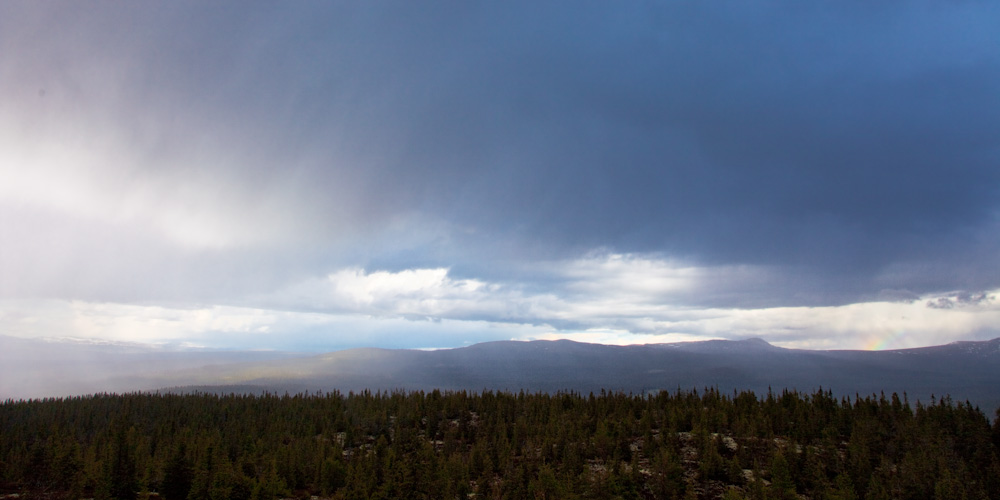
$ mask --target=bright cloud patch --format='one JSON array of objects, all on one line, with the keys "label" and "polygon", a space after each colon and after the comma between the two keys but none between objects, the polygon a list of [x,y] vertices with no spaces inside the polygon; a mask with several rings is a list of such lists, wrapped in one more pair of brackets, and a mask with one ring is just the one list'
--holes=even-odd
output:
[{"label": "bright cloud patch", "polygon": [[382,271],[368,272],[360,268],[350,268],[337,271],[325,277],[306,281],[257,300],[280,307],[304,308],[332,313],[358,313],[381,317],[398,316],[425,318],[466,318],[472,315],[502,315],[505,308],[511,303],[509,291],[500,286],[473,279],[452,279],[447,268],[413,269],[396,272]]},{"label": "bright cloud patch", "polygon": [[328,278],[334,304],[345,304],[361,309],[371,308],[393,310],[399,313],[419,314],[428,316],[445,313],[467,303],[488,298],[491,291],[495,291],[499,287],[489,286],[478,280],[464,279],[456,280],[448,277],[448,268],[406,270],[398,272],[379,271],[368,273],[361,269],[348,269],[331,274]]},{"label": "bright cloud patch", "polygon": [[561,266],[558,271],[568,282],[566,288],[584,295],[617,296],[622,301],[632,301],[649,302],[663,296],[692,290],[704,276],[706,269],[689,266],[673,262],[632,255],[613,254],[604,256],[594,256],[570,262]]},{"label": "bright cloud patch", "polygon": [[820,348],[875,348],[912,347],[954,340],[997,335],[994,327],[1000,319],[1000,307],[995,292],[935,295],[908,302],[871,302],[825,307],[701,308],[678,305],[680,297],[732,276],[735,283],[763,273],[745,268],[704,268],[641,256],[612,254],[553,264],[548,271],[553,282],[545,293],[529,293],[525,283],[491,283],[474,279],[453,279],[444,268],[369,272],[355,268],[338,271],[319,281],[297,288],[297,292],[313,291],[312,304],[332,312],[369,314],[374,316],[486,321],[500,324],[541,326],[547,330],[540,335],[514,335],[518,338],[565,338],[619,344],[662,342],[716,338],[760,337],[787,347]]}]

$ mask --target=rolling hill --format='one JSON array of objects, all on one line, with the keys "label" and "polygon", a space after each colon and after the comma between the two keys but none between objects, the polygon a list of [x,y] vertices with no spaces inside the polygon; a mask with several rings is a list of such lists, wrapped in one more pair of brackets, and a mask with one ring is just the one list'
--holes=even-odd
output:
[{"label": "rolling hill", "polygon": [[717,388],[722,391],[751,390],[759,394],[787,389],[811,392],[821,387],[841,396],[906,393],[910,400],[927,402],[947,395],[959,402],[969,401],[991,415],[1000,405],[1000,339],[909,349],[876,351],[782,349],[759,339],[623,346],[578,343],[573,341],[491,342],[460,348],[431,351],[364,348],[314,355],[266,352],[175,351],[116,345],[69,345],[20,339],[0,338],[0,360],[5,364],[0,396],[19,398],[136,390],[292,392],[384,390],[501,390],[598,392],[602,390],[647,393],[662,390]]}]

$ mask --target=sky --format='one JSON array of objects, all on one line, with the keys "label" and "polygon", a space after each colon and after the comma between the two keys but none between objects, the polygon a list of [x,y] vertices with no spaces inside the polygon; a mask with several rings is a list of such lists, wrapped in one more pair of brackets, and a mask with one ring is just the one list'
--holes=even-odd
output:
[{"label": "sky", "polygon": [[53,0],[0,2],[0,336],[113,340],[164,345],[319,352],[355,347],[444,348],[495,340],[567,339],[616,345],[759,337],[779,346],[814,349],[879,349],[912,347],[1000,337],[1000,21],[997,2],[546,2],[308,2],[76,2]]}]

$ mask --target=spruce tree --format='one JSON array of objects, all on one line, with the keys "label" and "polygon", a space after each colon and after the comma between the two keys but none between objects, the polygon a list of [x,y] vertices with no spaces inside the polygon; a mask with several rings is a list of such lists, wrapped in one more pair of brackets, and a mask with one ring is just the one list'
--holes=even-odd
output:
[{"label": "spruce tree", "polygon": [[190,491],[192,484],[194,472],[191,462],[186,456],[184,444],[182,442],[178,447],[164,468],[164,476],[160,492],[164,496],[165,500],[186,500]]}]

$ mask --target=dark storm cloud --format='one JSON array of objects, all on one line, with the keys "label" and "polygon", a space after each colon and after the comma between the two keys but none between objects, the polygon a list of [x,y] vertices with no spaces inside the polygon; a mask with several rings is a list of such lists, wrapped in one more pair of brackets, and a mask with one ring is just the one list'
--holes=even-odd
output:
[{"label": "dark storm cloud", "polygon": [[[530,236],[557,235],[564,243],[609,244],[645,250],[660,249],[726,261],[822,263],[833,260],[839,269],[883,263],[910,252],[933,252],[934,241],[989,220],[995,209],[995,149],[989,139],[998,133],[996,57],[967,63],[906,53],[907,44],[928,34],[915,28],[887,48],[877,44],[894,19],[854,27],[847,18],[805,39],[792,25],[811,24],[810,12],[797,17],[775,13],[781,24],[771,25],[766,14],[747,12],[742,15],[698,17],[683,25],[641,25],[625,42],[649,35],[646,51],[622,42],[583,64],[570,64],[533,81],[528,95],[544,94],[533,106],[541,118],[521,127],[552,141],[537,145],[513,132],[509,145],[524,154],[509,161],[516,166],[495,171],[499,178],[486,198],[496,204],[513,198],[514,217],[504,213],[505,220],[527,225]],[[916,69],[879,66],[894,57],[892,51],[904,52],[895,57],[915,59]],[[939,32],[946,44],[959,33]]]},{"label": "dark storm cloud", "polygon": [[945,242],[988,227],[995,217],[998,180],[996,140],[1000,133],[1000,69],[995,32],[983,17],[996,19],[996,11],[956,8],[804,7],[670,4],[622,9],[590,5],[575,10],[528,7],[497,12],[476,8],[387,14],[394,18],[377,40],[362,38],[378,47],[348,73],[374,76],[360,101],[347,105],[361,120],[348,148],[365,168],[364,180],[380,192],[377,203],[416,205],[482,230],[487,238],[506,237],[542,242],[560,252],[607,246],[629,251],[665,251],[712,262],[789,263],[869,273],[898,259],[936,259]]},{"label": "dark storm cloud", "polygon": [[[20,104],[35,121],[73,119],[83,128],[97,116],[140,153],[130,176],[192,179],[219,188],[226,211],[218,227],[245,227],[242,242],[258,229],[270,246],[292,248],[318,275],[357,262],[391,268],[450,265],[458,272],[500,281],[515,273],[521,261],[571,259],[596,248],[672,256],[707,265],[760,265],[769,268],[768,289],[757,292],[794,303],[844,302],[890,289],[914,292],[1000,286],[997,237],[1000,118],[1000,10],[990,3],[873,5],[849,2],[833,4],[660,2],[617,4],[363,2],[354,4],[180,3],[153,5],[7,5],[0,40],[19,54],[5,72],[35,104]],[[400,220],[424,220],[440,234],[412,238],[426,227],[399,228]],[[284,210],[274,221],[262,222],[262,200]],[[52,116],[37,112],[46,102],[64,103]],[[279,250],[275,263],[293,255]],[[389,237],[378,233],[396,223]]]},{"label": "dark storm cloud", "polygon": [[[856,297],[872,285],[871,278],[899,261],[918,268],[901,283],[881,283],[880,287],[903,287],[916,278],[925,289],[956,287],[946,272],[929,277],[923,271],[936,264],[982,256],[983,233],[995,232],[999,178],[996,138],[1000,136],[1000,56],[993,22],[999,13],[992,7],[763,6],[670,4],[646,8],[534,12],[530,20],[489,17],[493,23],[483,29],[500,42],[480,44],[484,57],[461,59],[469,66],[448,74],[467,76],[426,96],[439,110],[426,125],[403,135],[427,156],[400,166],[444,184],[437,208],[473,226],[486,226],[488,238],[512,238],[571,252],[601,246],[630,251],[661,251],[711,263],[792,264],[797,271],[825,287]],[[977,286],[996,283],[995,256],[973,264],[987,275]]]}]

